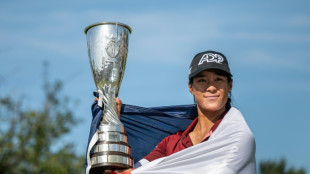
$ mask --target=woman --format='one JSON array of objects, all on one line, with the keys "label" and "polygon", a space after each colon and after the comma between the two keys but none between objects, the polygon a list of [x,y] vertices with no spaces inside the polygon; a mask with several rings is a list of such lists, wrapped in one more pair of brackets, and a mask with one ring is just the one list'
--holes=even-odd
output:
[{"label": "woman", "polygon": [[184,132],[178,132],[178,133],[167,137],[161,142],[157,146],[152,152],[139,162],[143,164],[147,162],[152,161],[158,158],[170,155],[184,149],[207,140],[216,129],[227,112],[230,108],[230,99],[228,102],[228,95],[230,94],[232,87],[232,76],[225,56],[220,53],[212,51],[208,51],[197,54],[192,61],[189,74],[189,92],[193,95],[197,105],[198,116]]},{"label": "woman", "polygon": [[[165,138],[161,141],[151,153],[138,162],[135,166],[136,170],[130,169],[123,171],[114,171],[118,173],[124,172],[139,173],[206,173],[210,174],[214,173],[219,174],[251,174],[256,173],[255,162],[255,140],[242,115],[238,110],[230,105],[230,95],[233,84],[232,75],[226,58],[223,54],[213,51],[206,51],[196,55],[191,62],[189,74],[189,91],[194,97],[197,107],[198,114],[196,119],[191,123],[185,131],[176,133]],[[118,105],[121,105],[121,101],[117,100]]]}]

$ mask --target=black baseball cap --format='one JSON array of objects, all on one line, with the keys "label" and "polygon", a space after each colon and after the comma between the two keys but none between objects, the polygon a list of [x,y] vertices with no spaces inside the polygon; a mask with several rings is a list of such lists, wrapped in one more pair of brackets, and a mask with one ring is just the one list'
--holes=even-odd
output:
[{"label": "black baseball cap", "polygon": [[203,52],[196,54],[191,63],[189,71],[189,79],[193,78],[195,76],[199,73],[205,70],[210,69],[218,69],[223,71],[227,73],[231,76],[232,76],[226,57],[221,53],[214,51],[206,51],[204,52]]}]

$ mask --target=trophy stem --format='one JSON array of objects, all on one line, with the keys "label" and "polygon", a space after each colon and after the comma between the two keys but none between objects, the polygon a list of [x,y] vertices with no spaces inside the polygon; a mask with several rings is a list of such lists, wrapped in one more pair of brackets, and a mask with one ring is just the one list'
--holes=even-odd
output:
[{"label": "trophy stem", "polygon": [[104,110],[102,119],[101,123],[104,124],[110,124],[123,126],[123,125],[119,119],[118,117],[119,117],[116,111],[116,107],[115,96],[114,94],[106,93],[104,93],[103,98],[103,102]]}]

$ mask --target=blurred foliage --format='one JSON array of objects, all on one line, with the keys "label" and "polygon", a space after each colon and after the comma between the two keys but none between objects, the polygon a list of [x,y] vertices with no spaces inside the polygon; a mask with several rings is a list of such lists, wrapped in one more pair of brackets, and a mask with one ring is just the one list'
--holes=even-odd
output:
[{"label": "blurred foliage", "polygon": [[284,159],[279,160],[281,161],[270,161],[272,160],[265,161],[261,161],[259,166],[260,168],[260,174],[306,174],[305,170],[303,168],[299,169],[294,169],[294,167],[288,168],[287,170],[286,160]]},{"label": "blurred foliage", "polygon": [[52,84],[49,83],[47,79],[45,79],[44,86],[44,101],[41,108],[36,110],[30,109],[23,109],[22,104],[23,104],[22,100],[18,100],[10,96],[0,96],[0,174],[38,174],[59,174],[84,173],[84,156],[75,153],[73,144],[61,142],[60,147],[56,146],[56,143],[60,144],[61,138],[70,131],[77,121],[74,117],[72,109],[70,109],[68,103],[70,103],[69,99],[59,94],[62,88],[62,83],[58,81]]}]

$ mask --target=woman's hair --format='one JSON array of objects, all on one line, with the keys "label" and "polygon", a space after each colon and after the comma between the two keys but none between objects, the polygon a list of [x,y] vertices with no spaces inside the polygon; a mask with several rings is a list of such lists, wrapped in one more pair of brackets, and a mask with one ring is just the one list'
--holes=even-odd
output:
[{"label": "woman's hair", "polygon": [[[214,72],[216,75],[223,76],[227,78],[227,82],[230,83],[233,81],[232,76],[226,72],[221,70],[218,70]],[[231,100],[231,92],[229,92],[228,97],[227,104],[229,104],[230,106]],[[196,77],[192,77],[189,81],[189,84],[193,84],[193,79]],[[196,101],[194,97],[194,101],[196,104]]]}]

